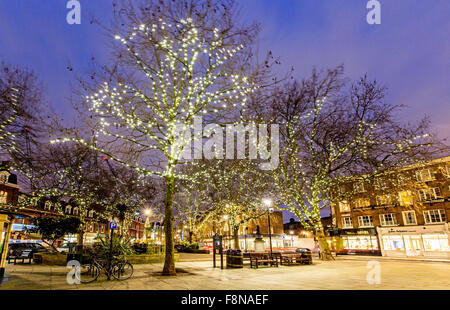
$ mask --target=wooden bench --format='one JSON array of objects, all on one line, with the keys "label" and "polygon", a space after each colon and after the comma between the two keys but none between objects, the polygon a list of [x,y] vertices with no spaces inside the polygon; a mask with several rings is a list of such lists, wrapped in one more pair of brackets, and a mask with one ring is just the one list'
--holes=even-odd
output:
[{"label": "wooden bench", "polygon": [[293,253],[287,252],[289,253],[280,253],[280,264],[283,265],[289,265],[311,263],[311,261],[309,258],[305,258],[301,253]]},{"label": "wooden bench", "polygon": [[250,267],[253,268],[253,267],[258,268],[259,265],[263,265],[267,264],[270,266],[274,266],[278,267],[278,261],[276,258],[270,257],[270,254],[262,253],[249,253],[250,263]]},{"label": "wooden bench", "polygon": [[[16,256],[8,256],[7,258],[8,264],[10,264],[12,259],[14,265],[18,264],[17,260],[21,260],[21,262],[18,262],[21,264],[31,264],[33,257],[32,255],[26,254],[28,255]],[[26,263],[25,262],[25,260],[28,260],[28,262]]]}]

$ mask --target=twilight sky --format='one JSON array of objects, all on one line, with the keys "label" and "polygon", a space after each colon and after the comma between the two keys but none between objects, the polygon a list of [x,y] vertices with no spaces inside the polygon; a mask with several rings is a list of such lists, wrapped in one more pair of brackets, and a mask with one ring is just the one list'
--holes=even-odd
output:
[{"label": "twilight sky", "polygon": [[[263,27],[259,42],[260,52],[272,50],[273,54],[280,57],[286,70],[294,65],[297,77],[303,77],[309,74],[313,66],[320,68],[344,64],[347,76],[354,79],[365,73],[382,82],[389,88],[388,99],[395,103],[408,105],[409,109],[400,116],[406,121],[416,121],[426,114],[431,117],[434,129],[443,139],[450,136],[450,0],[380,0],[382,11],[381,25],[368,25],[366,21],[366,0],[241,0],[241,15],[244,20],[259,21]],[[79,0],[82,7],[81,25],[67,25],[66,20],[66,0],[9,0],[0,2],[0,59],[33,69],[44,83],[47,96],[58,112],[70,115],[71,107],[67,99],[70,95],[69,84],[73,76],[66,68],[69,64],[79,71],[84,71],[90,58],[107,59],[106,38],[99,34],[98,27],[89,23],[90,16],[94,15],[106,21],[111,13],[111,0]]]},{"label": "twilight sky", "polygon": [[[367,25],[366,20],[366,0],[241,0],[242,19],[259,21],[262,25],[262,32],[259,41],[260,52],[271,50],[274,55],[280,56],[285,69],[295,66],[296,76],[303,77],[309,74],[313,65],[319,68],[345,64],[347,77],[355,78],[367,72],[369,77],[377,79],[389,87],[388,100],[408,105],[409,109],[400,116],[404,119],[414,121],[426,114],[433,120],[433,129],[443,137],[450,137],[450,2],[446,0],[397,0],[393,1],[381,0],[382,14],[381,25]],[[84,71],[91,56],[104,60],[107,53],[105,46],[106,38],[100,35],[97,26],[89,24],[89,18],[93,15],[107,21],[111,11],[111,0],[79,0],[82,7],[82,25],[67,25],[66,20],[66,0],[15,0],[0,2],[0,57],[8,62],[19,64],[35,70],[45,85],[48,98],[58,111],[66,114],[71,108],[66,98],[70,95],[69,82],[73,79],[66,67],[70,64],[77,70]]]}]

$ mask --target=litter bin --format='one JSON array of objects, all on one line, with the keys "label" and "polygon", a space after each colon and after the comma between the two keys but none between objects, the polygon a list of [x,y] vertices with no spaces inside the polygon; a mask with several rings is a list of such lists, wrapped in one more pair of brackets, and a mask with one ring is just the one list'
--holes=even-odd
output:
[{"label": "litter bin", "polygon": [[226,262],[227,268],[243,268],[243,255],[241,250],[235,250],[229,249],[231,250],[227,250],[226,255]]},{"label": "litter bin", "polygon": [[310,249],[306,248],[297,248],[296,251],[297,253],[301,253],[302,263],[305,264],[312,264],[312,253]]}]

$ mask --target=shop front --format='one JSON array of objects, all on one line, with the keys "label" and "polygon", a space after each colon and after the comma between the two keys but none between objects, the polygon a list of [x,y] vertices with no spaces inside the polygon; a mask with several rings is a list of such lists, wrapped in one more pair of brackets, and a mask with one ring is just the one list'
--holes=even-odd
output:
[{"label": "shop front", "polygon": [[12,217],[8,214],[4,214],[0,213],[0,279],[4,276],[6,260],[9,242],[11,231],[11,227]]},{"label": "shop front", "polygon": [[334,231],[330,231],[330,235],[337,237],[336,250],[337,254],[345,254],[368,255],[381,255],[377,234],[376,230],[373,228],[369,228],[365,229],[339,229]]},{"label": "shop front", "polygon": [[376,227],[381,241],[381,250],[383,256],[412,257],[425,257],[446,258],[450,258],[449,234],[448,223],[440,225],[419,226],[385,227]]}]

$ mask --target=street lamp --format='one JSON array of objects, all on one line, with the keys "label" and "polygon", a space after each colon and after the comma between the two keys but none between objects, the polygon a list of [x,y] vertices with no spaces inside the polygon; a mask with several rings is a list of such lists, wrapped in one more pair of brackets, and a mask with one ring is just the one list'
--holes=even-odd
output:
[{"label": "street lamp", "polygon": [[270,207],[272,203],[272,200],[270,199],[264,199],[264,201],[263,201],[267,208],[268,212],[268,224],[269,234],[270,252],[270,257],[272,260],[273,253],[272,249],[271,232],[271,228],[270,215],[271,209]]},{"label": "street lamp", "polygon": [[[224,215],[223,218],[227,221],[228,229],[228,245],[230,249],[231,247],[231,235],[230,230],[231,230],[230,226],[229,217],[228,215]],[[228,208],[228,205],[225,206]]]}]

